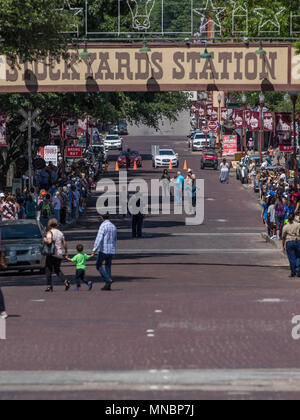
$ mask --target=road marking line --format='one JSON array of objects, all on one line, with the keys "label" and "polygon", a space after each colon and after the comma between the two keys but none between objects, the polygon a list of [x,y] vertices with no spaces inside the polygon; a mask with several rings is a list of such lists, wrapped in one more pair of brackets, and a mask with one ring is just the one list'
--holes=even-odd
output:
[{"label": "road marking line", "polygon": [[259,233],[178,233],[170,234],[170,236],[177,237],[210,237],[208,236],[217,237],[259,237],[260,234],[266,232],[261,232]]},{"label": "road marking line", "polygon": [[81,391],[135,390],[139,391],[156,390],[167,390],[167,386],[173,390],[189,391],[237,393],[270,392],[274,393],[283,392],[300,392],[300,369],[230,369],[200,370],[191,369],[189,370],[170,370],[167,381],[162,372],[158,371],[154,374],[146,370],[130,371],[25,371],[6,371],[0,372],[0,392],[53,392],[66,391],[70,392]]},{"label": "road marking line", "polygon": [[259,300],[256,302],[263,303],[276,303],[287,302],[289,301],[277,298],[267,298],[265,299]]},{"label": "road marking line", "polygon": [[264,254],[264,253],[268,254],[281,253],[281,250],[273,248],[260,249],[217,249],[211,248],[213,249],[168,249],[170,250],[162,249],[136,249],[118,250],[117,255],[129,255],[133,254],[137,255],[141,254],[164,255],[169,255],[178,254],[176,255],[185,254],[205,254],[209,253],[209,254],[213,253],[215,254],[219,253],[224,254],[224,253],[235,254],[256,254],[260,253]]}]

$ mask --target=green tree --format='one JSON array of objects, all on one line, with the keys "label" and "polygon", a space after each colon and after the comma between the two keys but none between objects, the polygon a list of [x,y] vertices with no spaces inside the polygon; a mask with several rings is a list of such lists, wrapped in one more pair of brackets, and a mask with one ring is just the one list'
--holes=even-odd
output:
[{"label": "green tree", "polygon": [[0,32],[2,40],[0,47],[0,53],[9,56],[13,61],[16,56],[28,59],[34,59],[38,56],[57,55],[66,55],[68,48],[67,44],[69,40],[67,35],[62,32],[70,31],[71,26],[79,22],[78,16],[67,8],[64,11],[58,10],[63,8],[64,4],[64,0],[0,0]]}]

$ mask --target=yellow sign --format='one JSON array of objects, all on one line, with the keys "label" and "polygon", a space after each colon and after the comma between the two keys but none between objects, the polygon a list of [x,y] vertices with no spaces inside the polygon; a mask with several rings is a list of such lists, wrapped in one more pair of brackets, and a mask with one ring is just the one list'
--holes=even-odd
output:
[{"label": "yellow sign", "polygon": [[6,57],[0,57],[0,92],[56,92],[79,91],[186,91],[209,90],[233,91],[282,90],[300,90],[300,56],[295,55],[294,50],[291,44],[275,44],[263,45],[267,55],[256,55],[257,45],[248,47],[243,44],[226,43],[209,45],[208,50],[211,55],[211,59],[204,59],[199,56],[203,53],[203,46],[196,44],[151,45],[151,52],[145,53],[140,51],[140,46],[130,45],[111,46],[107,45],[90,46],[88,49],[91,55],[90,59],[80,59],[80,50],[70,50],[70,57],[68,61],[52,57],[31,62],[23,62],[18,59],[14,66]]}]

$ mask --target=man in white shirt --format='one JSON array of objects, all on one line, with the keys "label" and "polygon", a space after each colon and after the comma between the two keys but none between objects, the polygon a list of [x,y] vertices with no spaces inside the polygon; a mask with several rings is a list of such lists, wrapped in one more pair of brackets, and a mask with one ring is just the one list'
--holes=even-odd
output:
[{"label": "man in white shirt", "polygon": [[[112,260],[116,253],[117,235],[117,230],[116,226],[111,223],[109,219],[111,215],[107,214],[101,217],[102,221],[93,249],[93,253],[99,252],[99,253],[96,265],[97,269],[100,273],[105,282],[105,287],[101,290],[107,291],[111,291],[111,285],[112,281],[111,276],[111,272]],[[105,263],[105,269],[101,266]]]},{"label": "man in white shirt", "polygon": [[264,157],[263,162],[261,166],[261,170],[262,168],[263,170],[267,168],[269,165],[266,159]]},{"label": "man in white shirt", "polygon": [[59,193],[56,193],[54,198],[53,201],[53,208],[55,216],[55,219],[60,223],[61,206],[61,202],[59,197]]}]

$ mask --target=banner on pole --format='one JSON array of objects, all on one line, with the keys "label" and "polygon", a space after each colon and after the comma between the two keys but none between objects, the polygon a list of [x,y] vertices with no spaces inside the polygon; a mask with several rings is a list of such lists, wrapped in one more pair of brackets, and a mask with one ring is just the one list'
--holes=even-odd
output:
[{"label": "banner on pole", "polygon": [[61,119],[59,118],[53,118],[49,121],[50,125],[50,138],[51,144],[53,144],[57,141],[61,139],[61,129],[60,125],[61,123]]},{"label": "banner on pole", "polygon": [[206,114],[208,119],[211,119],[213,110],[213,106],[212,104],[208,104],[207,106],[206,104]]},{"label": "banner on pole", "polygon": [[292,115],[293,114],[285,112],[281,113],[276,112],[278,113],[275,113],[275,132],[278,144],[281,145],[291,145],[291,133],[292,119]]},{"label": "banner on pole", "polygon": [[263,128],[264,132],[273,132],[274,123],[273,112],[264,112],[263,115]]},{"label": "banner on pole", "polygon": [[77,129],[78,121],[75,119],[67,119],[64,125],[65,129],[65,139],[68,140],[72,140],[77,138]]},{"label": "banner on pole", "polygon": [[243,110],[238,109],[234,109],[232,118],[235,129],[241,129],[243,126]]},{"label": "banner on pole", "polygon": [[221,121],[225,122],[226,121],[228,120],[228,109],[226,107],[222,107],[221,110]]},{"label": "banner on pole", "polygon": [[7,147],[7,118],[6,113],[0,113],[0,147]]},{"label": "banner on pole", "polygon": [[246,111],[247,115],[247,118],[245,118],[247,123],[247,129],[250,131],[255,132],[259,132],[260,130],[260,113],[255,111]]},{"label": "banner on pole", "polygon": [[217,107],[213,107],[212,110],[210,119],[211,121],[215,121],[215,122],[219,120],[219,111]]},{"label": "banner on pole", "polygon": [[79,137],[83,134],[87,133],[88,129],[88,119],[86,116],[86,118],[82,120],[80,119],[78,120],[77,135]]}]

